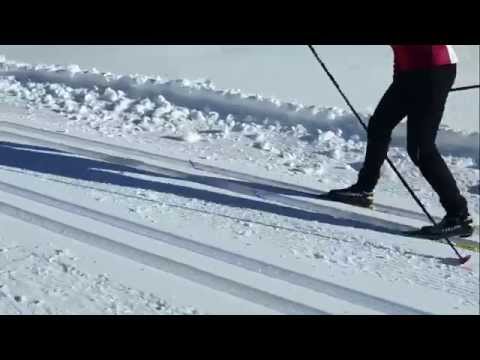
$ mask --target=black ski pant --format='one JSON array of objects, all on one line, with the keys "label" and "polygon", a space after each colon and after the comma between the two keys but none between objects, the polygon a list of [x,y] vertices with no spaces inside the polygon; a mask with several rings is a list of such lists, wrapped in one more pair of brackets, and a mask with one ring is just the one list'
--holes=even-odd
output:
[{"label": "black ski pant", "polygon": [[395,73],[393,82],[385,93],[369,122],[368,129],[368,140],[365,161],[359,175],[357,185],[366,191],[373,191],[380,176],[380,170],[386,158],[393,129],[407,116],[407,150],[412,161],[420,170],[422,174],[439,196],[442,205],[448,214],[453,216],[468,213],[466,199],[461,195],[455,180],[436,147],[435,141],[449,92],[452,87],[456,77],[456,64],[426,69]]}]

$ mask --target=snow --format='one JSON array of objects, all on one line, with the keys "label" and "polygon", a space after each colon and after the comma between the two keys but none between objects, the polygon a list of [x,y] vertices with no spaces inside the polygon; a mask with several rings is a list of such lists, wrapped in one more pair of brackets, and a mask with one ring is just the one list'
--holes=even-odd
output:
[{"label": "snow", "polygon": [[187,142],[190,143],[195,143],[203,139],[202,138],[197,132],[193,132],[189,131],[184,135],[182,139]]},{"label": "snow", "polygon": [[[110,72],[122,74],[149,74],[171,79],[192,79],[209,80],[221,88],[228,89],[232,88],[241,89],[243,93],[259,94],[280,99],[285,102],[296,102],[306,104],[323,104],[341,108],[345,107],[344,102],[316,62],[306,46],[294,45],[220,45],[189,45],[177,46],[171,45],[149,46],[104,45],[100,46],[78,45],[42,45],[38,46],[0,45],[0,54],[4,54],[6,58],[33,63],[60,64],[65,67],[71,64],[76,64],[85,69],[96,68],[103,72]],[[316,49],[355,106],[363,112],[373,109],[392,79],[392,52],[389,46],[383,45],[317,45]],[[478,90],[452,93],[446,112],[445,124],[456,129],[479,132]],[[478,83],[480,77],[479,68],[479,45],[453,45],[460,61],[456,86],[464,86]]]},{"label": "snow", "polygon": [[[353,183],[365,152],[365,136],[350,112],[321,100],[326,106],[311,106],[216,87],[211,80],[168,80],[156,76],[120,75],[68,65],[28,65],[1,58],[0,65],[0,224],[0,313],[25,314],[75,313],[154,314],[306,314],[479,314],[479,253],[462,248],[462,253],[471,254],[473,259],[464,266],[456,266],[451,249],[443,243],[400,237],[396,231],[428,223],[390,168],[385,166],[375,196],[379,212],[314,200],[310,194]],[[478,132],[443,127],[439,132],[438,145],[466,197],[476,225],[480,222]],[[407,157],[402,129],[395,133],[390,157],[434,216],[444,215],[436,196]],[[479,234],[457,242],[463,246],[476,246]],[[368,121],[368,111],[361,114]]]},{"label": "snow", "polygon": [[[215,126],[227,133],[229,128],[224,119],[228,118],[231,125],[236,119],[247,124],[252,123],[254,131],[292,127],[300,125],[310,134],[319,133],[318,142],[326,142],[332,148],[339,149],[345,141],[353,137],[365,140],[365,133],[351,113],[342,109],[334,107],[305,106],[300,104],[283,103],[275,99],[269,99],[258,96],[250,96],[229,90],[217,90],[211,82],[192,82],[184,80],[175,80],[171,81],[141,76],[126,76],[96,73],[91,71],[73,71],[68,67],[45,65],[29,65],[6,61],[1,68],[0,76],[5,77],[0,83],[0,89],[6,93],[19,98],[28,100],[37,105],[43,104],[67,116],[72,120],[87,120],[90,126],[97,127],[102,131],[112,133],[112,128],[131,133],[147,131],[152,132],[168,129],[174,132],[185,125],[185,119],[191,119],[191,126],[212,131]],[[443,125],[438,135],[438,146],[445,155],[465,155],[478,160],[479,133],[455,130]],[[406,126],[402,123],[394,133],[392,141],[392,146],[405,146]],[[364,113],[363,120],[368,122],[368,114]],[[251,127],[247,127],[243,130],[248,131]]]}]

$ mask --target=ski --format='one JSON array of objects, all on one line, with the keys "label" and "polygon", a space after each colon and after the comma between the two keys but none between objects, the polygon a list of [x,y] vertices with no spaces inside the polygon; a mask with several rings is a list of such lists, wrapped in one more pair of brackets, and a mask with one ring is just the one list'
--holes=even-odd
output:
[{"label": "ski", "polygon": [[348,199],[346,198],[342,199],[337,197],[333,197],[328,193],[323,193],[325,194],[320,194],[315,196],[316,199],[326,201],[330,201],[342,203],[349,205],[368,209],[375,210],[376,210],[375,206],[371,203],[370,202],[360,201],[354,198]]},{"label": "ski", "polygon": [[[479,225],[474,225],[472,234],[468,236],[449,236],[450,240],[460,247],[471,251],[480,252],[480,243],[476,243],[472,241],[466,239],[474,234],[478,235],[479,231]],[[430,236],[424,232],[422,228],[410,230],[404,231],[400,231],[398,234],[402,236],[409,237],[417,239],[420,239],[443,243],[443,238],[435,238]]]}]

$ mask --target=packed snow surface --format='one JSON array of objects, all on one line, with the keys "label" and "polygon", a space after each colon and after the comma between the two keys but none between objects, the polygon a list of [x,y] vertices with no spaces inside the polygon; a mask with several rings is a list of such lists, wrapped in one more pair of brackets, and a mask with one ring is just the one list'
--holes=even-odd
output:
[{"label": "packed snow surface", "polygon": [[[283,313],[345,314],[352,313],[479,313],[478,252],[462,248],[462,252],[473,256],[466,266],[457,266],[451,249],[442,243],[399,236],[394,228],[417,227],[428,223],[391,169],[385,166],[375,196],[379,208],[391,212],[373,211],[315,200],[311,194],[354,183],[363,159],[366,144],[364,131],[350,112],[338,106],[310,106],[232,90],[219,89],[210,81],[171,80],[141,75],[123,75],[83,69],[75,65],[29,65],[0,58],[0,260],[0,312],[11,314],[107,313],[124,314]],[[479,133],[442,126],[437,143],[468,202],[475,224],[479,223]],[[390,157],[431,213],[438,217],[444,216],[437,197],[408,158],[405,147],[405,127],[402,123],[393,135]],[[465,242],[478,245],[478,233]],[[360,114],[368,123],[369,111]]]}]

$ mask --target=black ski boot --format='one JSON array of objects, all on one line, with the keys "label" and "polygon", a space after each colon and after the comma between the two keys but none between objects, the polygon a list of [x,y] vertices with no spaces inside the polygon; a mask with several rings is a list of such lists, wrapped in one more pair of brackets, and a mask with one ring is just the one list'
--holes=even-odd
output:
[{"label": "black ski boot", "polygon": [[327,200],[345,203],[356,206],[371,208],[373,204],[373,192],[367,192],[362,190],[356,184],[344,189],[333,190],[325,194],[319,195],[318,198],[323,200]]},{"label": "black ski boot", "polygon": [[420,230],[421,236],[433,240],[439,240],[448,237],[453,237],[457,236],[465,238],[471,236],[474,231],[473,222],[471,218],[467,212],[466,214],[454,216],[448,215],[445,216],[442,221],[435,226],[428,226],[424,227]]}]

